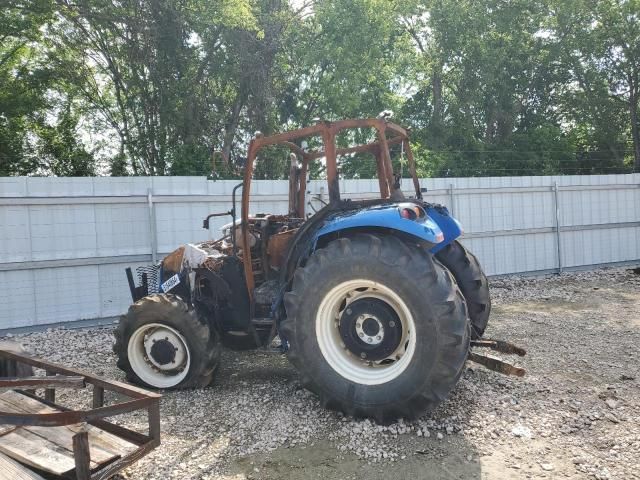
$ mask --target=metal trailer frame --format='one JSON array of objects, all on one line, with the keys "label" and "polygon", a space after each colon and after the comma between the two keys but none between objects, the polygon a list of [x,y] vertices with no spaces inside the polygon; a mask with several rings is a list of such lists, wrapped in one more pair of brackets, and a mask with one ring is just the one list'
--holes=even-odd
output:
[{"label": "metal trailer frame", "polygon": [[[45,370],[47,377],[8,377],[0,378],[0,390],[17,389],[22,393],[60,411],[55,413],[23,414],[0,412],[0,423],[22,426],[60,426],[83,423],[92,425],[136,445],[137,449],[100,469],[92,474],[90,468],[90,455],[87,431],[77,432],[73,438],[73,450],[76,466],[76,476],[78,480],[105,480],[132,464],[160,445],[160,394],[116,381],[107,380],[85,372],[60,366],[32,356],[0,349],[0,359],[6,360],[9,373],[15,375],[16,365],[20,363]],[[93,386],[92,409],[77,411],[55,404],[55,388],[84,388],[88,384]],[[104,418],[135,411],[146,408],[148,419],[148,434],[143,434],[112,423]],[[127,396],[130,400],[110,405],[104,406],[104,391],[114,392]],[[44,398],[36,395],[35,388],[45,388]]]}]

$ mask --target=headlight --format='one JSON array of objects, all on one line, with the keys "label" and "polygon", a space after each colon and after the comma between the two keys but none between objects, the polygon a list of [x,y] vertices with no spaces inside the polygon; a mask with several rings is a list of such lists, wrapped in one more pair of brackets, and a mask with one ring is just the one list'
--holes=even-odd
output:
[{"label": "headlight", "polygon": [[426,217],[426,212],[420,207],[416,205],[410,205],[408,206],[400,206],[399,209],[400,216],[405,219],[417,221],[423,221]]}]

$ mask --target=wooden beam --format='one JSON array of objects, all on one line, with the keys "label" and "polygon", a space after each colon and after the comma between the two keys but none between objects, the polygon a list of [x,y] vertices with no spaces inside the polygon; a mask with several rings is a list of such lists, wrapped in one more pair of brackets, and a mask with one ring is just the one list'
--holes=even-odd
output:
[{"label": "wooden beam", "polygon": [[73,449],[75,464],[76,476],[77,480],[90,480],[91,473],[89,444],[87,431],[81,431],[73,436]]}]

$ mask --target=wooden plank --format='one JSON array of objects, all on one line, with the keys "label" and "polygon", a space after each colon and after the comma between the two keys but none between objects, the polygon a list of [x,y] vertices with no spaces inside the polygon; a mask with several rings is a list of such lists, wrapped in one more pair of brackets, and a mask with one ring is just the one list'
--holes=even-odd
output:
[{"label": "wooden plank", "polygon": [[[22,427],[26,430],[37,435],[42,438],[68,451],[73,452],[73,438],[78,432],[63,427]],[[92,440],[90,449],[92,462],[97,466],[107,463],[121,456],[121,452],[117,451],[111,444],[104,448],[105,442],[98,443]],[[0,444],[2,441],[2,437],[0,437]],[[78,426],[78,431],[82,428]]]},{"label": "wooden plank", "polygon": [[[0,393],[0,411],[19,414],[28,413],[35,414],[46,413],[51,413],[56,411],[55,409],[14,391]],[[12,431],[21,427],[9,424],[2,424],[0,427],[0,432]]]},{"label": "wooden plank", "polygon": [[52,413],[58,411],[54,408],[46,405],[32,398],[14,391],[8,391],[0,394],[0,407],[3,411],[11,413],[31,413],[35,414],[42,413]]},{"label": "wooden plank", "polygon": [[[94,426],[88,426],[90,444],[91,448],[97,447],[120,455],[131,452],[137,448],[135,444]],[[23,413],[38,413],[55,412],[57,410],[42,403],[35,399],[21,394],[17,392],[6,392],[0,395],[0,402],[3,401],[11,406],[14,410],[7,411],[17,411],[19,410]],[[77,433],[82,427],[77,424],[60,427],[59,428],[66,428],[73,433]],[[28,427],[31,428],[57,428],[59,427]]]},{"label": "wooden plank", "polygon": [[[100,467],[134,451],[138,447],[129,442],[93,426],[87,426],[92,463],[92,467]],[[81,430],[81,425],[69,425],[61,427],[20,427],[34,434],[69,452],[69,456],[73,454],[73,436]],[[0,407],[5,411],[27,413],[45,413],[57,410],[43,404],[34,399],[15,392],[6,392],[0,395]],[[46,465],[41,465],[42,470],[51,471]],[[18,460],[23,460],[11,454],[9,455]],[[9,441],[16,441],[12,436]],[[4,440],[0,436],[0,443]],[[0,444],[0,452],[3,448]]]},{"label": "wooden plank", "polygon": [[0,437],[0,452],[1,452],[19,462],[39,469],[52,474],[61,475],[71,471],[75,468],[75,464],[72,452],[57,445],[23,428],[21,428]]},{"label": "wooden plank", "polygon": [[0,479],[23,480],[44,480],[43,478],[19,463],[0,453]]},{"label": "wooden plank", "polygon": [[[92,451],[98,448],[117,455],[124,455],[134,451],[138,446],[113,434],[112,434],[92,425],[88,425],[86,428],[89,434],[89,441]],[[78,425],[72,425],[68,427],[72,432],[77,433],[82,427]]]},{"label": "wooden plank", "polygon": [[[43,413],[54,410],[42,404],[38,403],[37,407],[28,401],[32,399],[22,400],[29,398],[14,392],[5,392],[0,395],[0,411],[15,413],[21,413],[25,412],[36,413]],[[0,424],[0,435],[13,431],[19,427],[15,425],[7,424]],[[14,396],[20,396],[17,400],[21,407],[17,408],[11,400]],[[27,404],[30,408],[26,409]]]},{"label": "wooden plank", "polygon": [[[149,441],[150,437],[137,432],[104,420],[90,420],[89,424],[94,426],[101,431],[107,432],[115,437],[115,442],[120,441],[129,444],[135,445],[136,447]],[[42,404],[51,407],[55,407],[57,410],[64,411],[70,410],[67,408],[48,403],[40,397],[34,398],[33,395],[26,395],[26,392],[19,392],[19,394],[23,395],[31,400],[35,400],[36,404]]]},{"label": "wooden plank", "polygon": [[[115,457],[129,453],[137,449],[136,445],[93,426],[86,426],[89,433],[89,442],[93,459],[100,464],[111,460]],[[34,399],[15,392],[6,392],[0,395],[0,408],[10,412],[31,413],[42,413],[53,412],[58,410],[41,403]],[[75,424],[61,427],[25,427],[34,432],[46,437],[48,431],[52,431],[51,435],[64,440],[68,446],[72,446],[72,436],[81,430],[81,425]]]},{"label": "wooden plank", "polygon": [[1,426],[0,424],[0,436],[12,431],[16,429],[17,428],[21,428],[18,426],[6,424],[2,424]]}]

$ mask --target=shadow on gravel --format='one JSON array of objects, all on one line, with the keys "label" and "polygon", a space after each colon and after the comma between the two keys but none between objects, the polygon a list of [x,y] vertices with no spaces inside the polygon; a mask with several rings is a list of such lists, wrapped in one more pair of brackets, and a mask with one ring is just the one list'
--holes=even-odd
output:
[{"label": "shadow on gravel", "polygon": [[[481,467],[478,461],[476,451],[464,438],[458,437],[451,440],[419,439],[406,445],[403,454],[406,458],[393,462],[369,463],[353,454],[340,452],[329,441],[319,441],[312,446],[288,448],[281,447],[267,454],[252,455],[236,458],[232,463],[229,470],[233,478],[239,478],[269,480],[298,480],[307,479],[338,480],[356,479],[379,480],[402,479],[458,479],[473,480],[481,478]],[[472,460],[467,460],[470,455]]]},{"label": "shadow on gravel", "polygon": [[271,382],[275,383],[280,381],[289,382],[297,380],[298,376],[296,371],[291,367],[287,365],[283,367],[273,366],[252,366],[235,372],[229,371],[224,371],[222,367],[220,373],[216,379],[216,383],[223,384],[232,380],[234,383],[243,382],[248,382],[254,384],[258,382],[264,382],[266,378]]},{"label": "shadow on gravel", "polygon": [[[318,405],[313,395],[309,394],[304,404],[313,406],[311,410],[306,410],[300,417],[295,413],[287,419],[295,429],[304,427],[307,422],[319,422],[326,425],[304,445],[282,445],[272,451],[232,457],[227,470],[229,479],[240,480],[296,480],[309,479],[336,480],[357,479],[378,480],[401,479],[450,479],[481,480],[480,452],[462,431],[449,436],[441,429],[431,429],[430,437],[417,436],[415,432],[405,433],[393,438],[379,435],[363,436],[354,444],[348,433],[341,436],[339,432],[344,425],[348,430],[361,421],[357,420],[342,421],[338,414],[326,412]],[[460,383],[447,400],[435,411],[409,424],[417,425],[432,421],[440,425],[452,423],[457,424],[473,413],[476,408],[478,389],[482,383],[485,372],[478,373],[466,371]],[[281,365],[278,359],[272,357],[264,363],[250,365],[239,371],[228,372],[229,378],[222,380],[237,383],[245,381],[250,383],[273,382],[274,377],[286,380],[289,386],[284,388],[298,390],[296,372],[284,361]],[[376,442],[385,442],[398,455],[395,461],[372,462],[355,454],[353,449],[365,447],[371,449],[386,448]],[[283,395],[275,410],[285,409],[295,401],[291,390],[291,396]],[[437,438],[439,432],[445,433],[442,440]],[[512,472],[504,472],[507,479]],[[277,415],[273,410],[268,416]],[[262,429],[259,425],[254,433]],[[350,443],[347,449],[342,446]]]}]

